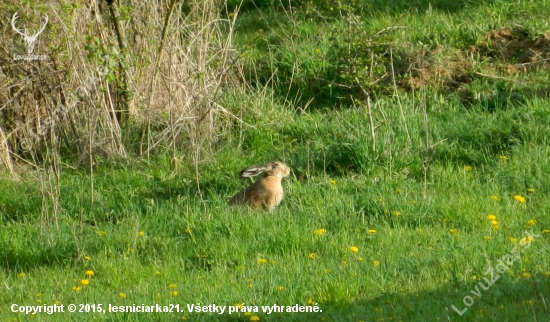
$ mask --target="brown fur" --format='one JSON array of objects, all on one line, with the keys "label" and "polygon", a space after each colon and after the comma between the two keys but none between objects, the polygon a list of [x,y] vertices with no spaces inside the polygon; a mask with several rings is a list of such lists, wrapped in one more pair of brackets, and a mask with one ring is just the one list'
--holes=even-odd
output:
[{"label": "brown fur", "polygon": [[256,210],[272,210],[280,204],[284,196],[282,184],[282,179],[290,174],[290,168],[282,162],[277,161],[261,165],[253,165],[241,171],[241,177],[250,177],[264,172],[263,177],[250,186],[244,189],[231,198],[227,205],[247,205]]}]

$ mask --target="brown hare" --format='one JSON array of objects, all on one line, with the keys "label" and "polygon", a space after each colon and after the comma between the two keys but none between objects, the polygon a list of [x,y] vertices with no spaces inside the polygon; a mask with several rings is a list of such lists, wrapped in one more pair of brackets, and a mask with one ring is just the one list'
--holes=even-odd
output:
[{"label": "brown hare", "polygon": [[227,205],[247,205],[256,210],[267,210],[272,211],[282,201],[284,194],[282,184],[282,179],[290,174],[290,168],[282,162],[277,161],[268,163],[261,165],[253,165],[241,171],[241,177],[252,177],[264,172],[263,177],[248,187],[244,189],[231,198]]}]

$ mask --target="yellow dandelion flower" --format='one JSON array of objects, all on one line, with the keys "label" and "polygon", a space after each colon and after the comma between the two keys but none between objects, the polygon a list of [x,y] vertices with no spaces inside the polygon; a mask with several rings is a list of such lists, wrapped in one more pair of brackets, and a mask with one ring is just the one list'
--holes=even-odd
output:
[{"label": "yellow dandelion flower", "polygon": [[525,203],[526,201],[526,199],[520,195],[514,195],[513,199],[519,202],[520,203]]},{"label": "yellow dandelion flower", "polygon": [[171,294],[173,297],[177,296],[178,294],[178,292],[176,291],[172,291]]},{"label": "yellow dandelion flower", "polygon": [[123,299],[124,299],[128,296],[124,293],[119,293],[119,297]]},{"label": "yellow dandelion flower", "polygon": [[498,226],[499,224],[500,223],[496,220],[491,220],[491,225],[494,226]]},{"label": "yellow dandelion flower", "polygon": [[84,256],[84,258],[83,256],[84,260],[89,261],[91,260],[91,257],[89,256]]},{"label": "yellow dandelion flower", "polygon": [[185,234],[190,234],[190,229],[188,228],[187,227],[184,231]]},{"label": "yellow dandelion flower", "polygon": [[527,272],[523,272],[522,275],[522,277],[526,278],[530,278],[532,276]]},{"label": "yellow dandelion flower", "polygon": [[379,266],[380,264],[381,263],[377,260],[374,260],[373,263],[374,266]]},{"label": "yellow dandelion flower", "polygon": [[465,166],[464,169],[466,172],[470,172],[474,170],[473,169],[471,166]]},{"label": "yellow dandelion flower", "polygon": [[368,232],[373,235],[377,233],[376,229],[369,229]]},{"label": "yellow dandelion flower", "polygon": [[282,291],[286,288],[283,286],[278,286],[277,290],[278,288],[278,291]]},{"label": "yellow dandelion flower", "polygon": [[520,238],[519,244],[522,246],[529,244],[534,241],[534,238],[531,236],[527,236],[529,237],[525,237],[521,239]]},{"label": "yellow dandelion flower", "polygon": [[394,211],[393,214],[397,217],[401,215],[402,214],[398,211]]},{"label": "yellow dandelion flower", "polygon": [[358,261],[361,262],[364,260],[362,257],[358,257]]},{"label": "yellow dandelion flower", "polygon": [[479,309],[478,312],[478,314],[483,315],[484,311],[481,309]]},{"label": "yellow dandelion flower", "polygon": [[359,248],[355,246],[351,246],[350,249],[350,251],[357,253],[359,250]]},{"label": "yellow dandelion flower", "polygon": [[488,241],[491,240],[491,236],[484,236],[484,239]]},{"label": "yellow dandelion flower", "polygon": [[335,180],[331,180],[330,179],[329,184],[334,185],[336,185],[336,181]]},{"label": "yellow dandelion flower", "polygon": [[493,221],[497,219],[495,215],[493,214],[489,214],[486,218],[488,219],[486,220]]},{"label": "yellow dandelion flower", "polygon": [[41,304],[42,302],[42,300],[41,299],[37,299],[37,303]]},{"label": "yellow dandelion flower", "polygon": [[546,272],[543,274],[546,276],[550,276],[550,271]]},{"label": "yellow dandelion flower", "polygon": [[543,229],[541,233],[544,234],[548,234],[550,231],[550,230],[546,229],[544,229],[544,231]]},{"label": "yellow dandelion flower", "polygon": [[263,258],[258,258],[260,259],[257,259],[258,264],[263,264],[267,263],[267,260]]},{"label": "yellow dandelion flower", "polygon": [[318,48],[316,48],[315,51],[316,54],[319,54],[320,53],[320,49]]},{"label": "yellow dandelion flower", "polygon": [[85,272],[85,276],[92,277],[90,276],[94,276],[94,272],[92,270],[88,270]]},{"label": "yellow dandelion flower", "polygon": [[257,322],[260,321],[260,317],[256,315],[254,315],[250,317],[249,320],[249,321],[253,322]]},{"label": "yellow dandelion flower", "polygon": [[78,292],[82,289],[81,288],[80,286],[73,286],[72,289],[73,291]]},{"label": "yellow dandelion flower", "polygon": [[455,229],[450,229],[449,232],[451,234],[457,234],[457,230]]},{"label": "yellow dandelion flower", "polygon": [[499,308],[500,310],[504,310],[505,306],[504,305],[500,305]]},{"label": "yellow dandelion flower", "polygon": [[402,192],[402,190],[400,189],[395,189],[395,191],[397,194],[401,194]]},{"label": "yellow dandelion flower", "polygon": [[105,236],[106,234],[106,232],[104,231],[99,231],[96,233],[100,236]]},{"label": "yellow dandelion flower", "polygon": [[17,277],[22,278],[26,277],[26,274],[22,272],[17,275],[19,276]]},{"label": "yellow dandelion flower", "polygon": [[528,188],[527,191],[529,193],[534,193],[535,191],[535,189],[533,188]]},{"label": "yellow dandelion flower", "polygon": [[517,242],[517,238],[513,237],[509,237],[509,241],[513,243],[516,243]]},{"label": "yellow dandelion flower", "polygon": [[531,300],[527,300],[526,302],[525,300],[525,305],[532,305],[532,301]]},{"label": "yellow dandelion flower", "polygon": [[311,305],[310,306],[315,304],[314,298],[309,298],[307,301],[307,305]]},{"label": "yellow dandelion flower", "polygon": [[492,195],[490,198],[491,200],[498,201],[499,199],[500,198],[496,195]]},{"label": "yellow dandelion flower", "polygon": [[242,309],[243,305],[242,303],[237,303],[233,305],[236,309],[237,310],[238,310]]},{"label": "yellow dandelion flower", "polygon": [[310,253],[308,256],[309,259],[314,259],[316,256],[316,254],[314,253]]},{"label": "yellow dandelion flower", "polygon": [[532,226],[536,224],[536,220],[532,219],[531,219],[527,221],[527,226]]},{"label": "yellow dandelion flower", "polygon": [[327,230],[323,228],[318,229],[314,230],[314,232],[312,232],[316,235],[323,235],[327,233]]},{"label": "yellow dandelion flower", "polygon": [[470,278],[473,280],[477,280],[477,276],[475,275],[474,275]]},{"label": "yellow dandelion flower", "polygon": [[177,284],[173,283],[172,283],[168,285],[168,288],[176,288],[177,286]]},{"label": "yellow dandelion flower", "polygon": [[161,274],[161,273],[158,269],[155,273],[156,276],[160,276]]},{"label": "yellow dandelion flower", "polygon": [[247,316],[251,316],[251,312],[245,312],[244,315]]},{"label": "yellow dandelion flower", "polygon": [[85,286],[89,285],[89,280],[87,279],[82,279],[80,282],[81,285]]},{"label": "yellow dandelion flower", "polygon": [[499,156],[499,159],[503,161],[506,161],[507,160],[507,156],[503,155]]},{"label": "yellow dandelion flower", "polygon": [[138,237],[140,237],[144,236],[144,232],[143,231],[139,231],[138,233]]}]

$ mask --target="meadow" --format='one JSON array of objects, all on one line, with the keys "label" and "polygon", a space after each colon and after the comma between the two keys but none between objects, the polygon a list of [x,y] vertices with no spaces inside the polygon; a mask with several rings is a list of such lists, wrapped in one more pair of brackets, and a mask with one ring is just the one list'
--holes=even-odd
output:
[{"label": "meadow", "polygon": [[[218,103],[237,117],[225,125],[224,131],[200,160],[193,158],[193,146],[141,156],[136,148],[125,157],[98,157],[90,168],[62,155],[58,170],[36,160],[18,163],[16,178],[5,170],[0,177],[0,321],[414,321],[550,321],[550,78],[547,67],[550,56],[550,1],[443,1],[349,1],[348,5],[326,0],[315,2],[243,4],[239,11],[231,1],[221,15],[235,20],[233,45],[239,56],[239,81],[224,89]],[[269,213],[225,205],[232,196],[253,181],[240,179],[238,172],[249,165],[280,160],[293,170],[284,181],[285,197],[281,205]],[[24,306],[65,305],[65,313],[27,315],[12,311],[13,303]],[[109,306],[158,305],[182,311],[138,313],[104,311]],[[195,306],[215,305],[225,307],[224,313],[194,311]],[[69,303],[86,312],[67,313]],[[274,305],[283,306],[280,312],[272,312]]]}]

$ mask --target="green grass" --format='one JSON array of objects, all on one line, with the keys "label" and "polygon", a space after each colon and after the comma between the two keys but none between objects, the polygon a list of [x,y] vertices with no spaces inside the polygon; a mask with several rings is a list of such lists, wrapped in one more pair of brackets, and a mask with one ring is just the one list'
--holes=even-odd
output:
[{"label": "green grass", "polygon": [[[284,13],[263,8],[266,21],[259,21],[254,11],[242,14],[236,42],[243,51],[253,90],[228,92],[224,97],[225,106],[255,128],[235,124],[234,136],[220,141],[217,154],[198,165],[198,177],[192,162],[185,159],[178,171],[172,168],[169,156],[157,155],[148,162],[140,158],[100,162],[93,173],[93,205],[90,204],[90,178],[85,169],[66,167],[61,170],[58,211],[49,196],[56,181],[48,172],[24,171],[20,180],[0,178],[0,320],[75,321],[249,321],[252,315],[267,321],[545,321],[550,317],[550,188],[550,118],[547,95],[539,91],[548,87],[548,73],[544,69],[508,74],[503,67],[515,61],[467,54],[468,45],[483,46],[486,31],[521,24],[533,36],[548,31],[549,1],[485,1],[474,3],[403,1],[390,8],[385,2],[373,2],[362,28],[371,34],[390,26],[408,26],[407,31],[393,31],[384,38],[402,62],[416,61],[423,49],[431,53],[425,59],[433,71],[437,65],[453,71],[453,64],[464,63],[470,80],[461,83],[462,90],[435,81],[413,92],[401,86],[394,90],[391,79],[378,88],[372,86],[375,150],[363,97],[355,91],[338,91],[322,83],[307,82],[308,77],[327,77],[338,68],[330,58],[341,50],[330,38],[330,32],[346,27],[336,18],[321,20],[303,15],[292,39],[288,39]],[[246,166],[271,160],[282,160],[294,170],[284,183],[286,199],[270,214],[226,207],[226,200],[251,182],[238,180],[238,172]],[[9,310],[13,302],[20,305],[65,304],[160,305],[179,304],[184,313],[61,313],[31,317]],[[238,303],[259,308],[257,313],[212,314],[187,312],[187,304],[231,306]],[[484,291],[486,273],[515,248],[523,252],[490,288]],[[323,310],[318,313],[263,313],[260,306],[309,304]],[[422,160],[425,156],[423,103],[427,110],[429,143],[434,146],[425,186]],[[465,296],[472,296],[473,303],[461,317],[450,306],[463,310]],[[498,219],[498,230],[486,217],[492,214]],[[396,81],[416,76],[412,73],[401,73]],[[537,235],[526,245],[526,230]],[[436,45],[444,45],[442,53],[434,52]]]}]

